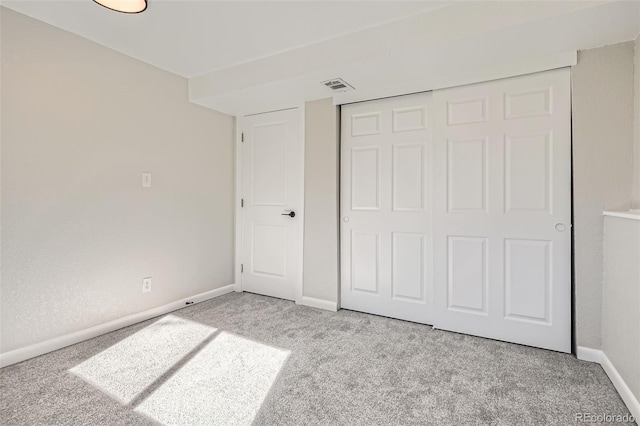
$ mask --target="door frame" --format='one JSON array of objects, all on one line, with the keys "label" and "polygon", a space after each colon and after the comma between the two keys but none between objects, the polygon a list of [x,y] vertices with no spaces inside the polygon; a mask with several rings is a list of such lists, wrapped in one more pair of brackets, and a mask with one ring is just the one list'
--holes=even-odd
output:
[{"label": "door frame", "polygon": [[234,273],[235,279],[234,292],[243,292],[242,281],[242,271],[241,267],[242,261],[242,200],[243,196],[242,191],[243,159],[243,142],[242,137],[244,130],[244,117],[248,116],[264,114],[286,110],[294,109],[298,109],[299,115],[299,132],[300,150],[299,159],[301,167],[302,179],[300,193],[301,206],[296,211],[296,216],[302,220],[302,231],[298,240],[299,248],[302,254],[300,267],[296,281],[294,302],[302,305],[303,289],[304,249],[304,216],[305,198],[304,200],[305,186],[304,168],[305,162],[305,104],[301,103],[290,107],[276,110],[237,115],[235,117],[235,186],[234,190],[235,194],[235,242]]}]

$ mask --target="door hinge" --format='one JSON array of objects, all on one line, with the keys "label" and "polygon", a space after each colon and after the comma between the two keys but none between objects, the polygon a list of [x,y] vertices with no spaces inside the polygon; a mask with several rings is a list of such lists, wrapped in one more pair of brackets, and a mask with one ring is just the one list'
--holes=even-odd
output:
[{"label": "door hinge", "polygon": [[241,202],[241,207],[244,207],[244,200],[242,197]]},{"label": "door hinge", "polygon": [[242,263],[241,265],[241,273],[243,273],[244,268]]},{"label": "door hinge", "polygon": [[244,133],[241,133],[241,142],[244,142]]}]

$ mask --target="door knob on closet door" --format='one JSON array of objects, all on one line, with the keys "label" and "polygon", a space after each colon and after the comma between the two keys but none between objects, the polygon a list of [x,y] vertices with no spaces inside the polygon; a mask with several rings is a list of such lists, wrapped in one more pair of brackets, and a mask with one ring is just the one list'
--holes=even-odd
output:
[{"label": "door knob on closet door", "polygon": [[294,218],[296,215],[297,214],[293,211],[289,211],[291,212],[285,213],[280,214],[284,216],[290,216],[288,217]]},{"label": "door knob on closet door", "polygon": [[566,225],[563,223],[558,223],[555,225],[555,229],[559,232],[564,232],[566,229]]}]

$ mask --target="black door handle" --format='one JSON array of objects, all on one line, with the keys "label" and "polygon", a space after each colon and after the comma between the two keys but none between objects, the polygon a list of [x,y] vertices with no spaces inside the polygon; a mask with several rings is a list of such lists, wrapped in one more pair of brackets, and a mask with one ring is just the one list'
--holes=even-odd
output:
[{"label": "black door handle", "polygon": [[280,215],[284,215],[289,216],[292,218],[294,218],[296,214],[294,213],[296,212],[292,211],[288,213],[284,213]]}]

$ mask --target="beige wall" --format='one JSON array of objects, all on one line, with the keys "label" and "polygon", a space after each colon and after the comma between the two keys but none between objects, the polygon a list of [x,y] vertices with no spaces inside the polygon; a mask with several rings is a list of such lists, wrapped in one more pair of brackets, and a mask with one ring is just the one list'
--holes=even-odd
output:
[{"label": "beige wall", "polygon": [[338,302],[339,256],[338,251],[339,243],[338,210],[339,188],[339,139],[338,110],[330,98],[306,103],[305,108],[305,225],[303,296],[334,302]]},{"label": "beige wall", "polygon": [[632,186],[633,130],[633,68],[634,64],[633,41],[579,52],[577,65],[572,69],[573,155],[575,266],[575,321],[577,345],[597,349],[601,349],[603,260],[603,210],[628,210],[631,205]]},{"label": "beige wall", "polygon": [[[2,251],[1,352],[13,350],[233,283],[233,118],[188,103],[186,80],[2,7],[1,25],[2,81],[1,245]],[[142,277],[153,276],[153,292],[141,294]],[[141,189],[141,172],[152,172],[152,189]]]},{"label": "beige wall", "polygon": [[[638,308],[640,304],[640,220],[606,216],[604,220],[604,259],[602,329],[602,350],[621,376],[637,400],[640,401],[640,312]],[[635,128],[633,166],[633,206],[640,208],[640,35],[634,42],[634,124]]]},{"label": "beige wall", "polygon": [[603,336],[602,349],[636,397],[640,402],[640,309],[638,309],[640,301],[640,220],[636,220],[614,217],[605,217],[603,312]]}]

